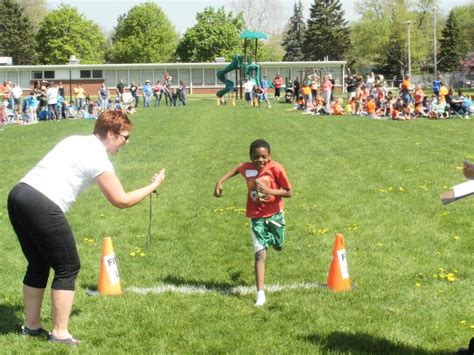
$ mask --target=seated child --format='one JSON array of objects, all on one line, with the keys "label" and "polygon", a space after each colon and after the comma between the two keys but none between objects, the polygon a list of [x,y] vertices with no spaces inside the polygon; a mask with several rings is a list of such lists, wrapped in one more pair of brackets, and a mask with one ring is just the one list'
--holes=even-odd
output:
[{"label": "seated child", "polygon": [[400,120],[410,120],[412,117],[412,112],[410,104],[404,103],[402,105],[402,110],[400,118]]},{"label": "seated child", "polygon": [[344,110],[342,107],[343,102],[342,98],[337,98],[334,102],[331,109],[332,109],[332,115],[344,115]]},{"label": "seated child", "polygon": [[396,102],[391,106],[390,114],[390,118],[394,120],[399,120],[400,118],[400,114],[402,110],[402,107],[401,98],[398,98]]},{"label": "seated child", "polygon": [[114,109],[116,111],[121,111],[123,107],[122,108],[122,104],[120,98],[118,98],[115,100]]},{"label": "seated child", "polygon": [[366,115],[372,118],[378,118],[378,116],[376,114],[376,104],[374,98],[370,97],[369,97],[367,102],[365,106]]}]

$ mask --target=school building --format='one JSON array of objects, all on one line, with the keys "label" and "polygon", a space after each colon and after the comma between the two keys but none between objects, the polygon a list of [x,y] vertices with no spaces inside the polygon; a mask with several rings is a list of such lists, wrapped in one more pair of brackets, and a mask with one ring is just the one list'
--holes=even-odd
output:
[{"label": "school building", "polygon": [[[123,81],[127,88],[133,81],[140,87],[148,80],[155,84],[157,80],[163,81],[163,76],[166,71],[172,76],[172,85],[178,85],[179,81],[183,81],[187,87],[189,94],[213,94],[224,87],[224,83],[220,82],[216,74],[228,65],[228,62],[214,62],[210,63],[156,63],[134,64],[81,64],[20,66],[12,65],[6,65],[0,66],[0,82],[7,81],[19,84],[26,94],[32,88],[35,81],[62,82],[65,89],[66,99],[73,95],[73,89],[79,82],[89,95],[97,95],[99,87],[104,82],[113,94],[119,80]],[[261,70],[261,77],[266,76],[270,82],[278,74],[288,81],[292,81],[298,77],[301,83],[306,76],[315,72],[321,75],[331,73],[336,82],[336,90],[344,89],[344,80],[346,61],[303,61],[301,62],[260,62]],[[237,82],[237,74],[235,70],[227,73],[227,79]]]}]

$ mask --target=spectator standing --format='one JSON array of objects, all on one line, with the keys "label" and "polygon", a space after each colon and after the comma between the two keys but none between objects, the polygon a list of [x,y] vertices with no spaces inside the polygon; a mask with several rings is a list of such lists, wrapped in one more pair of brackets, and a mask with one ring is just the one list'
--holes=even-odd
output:
[{"label": "spectator standing", "polygon": [[180,81],[179,83],[178,96],[179,101],[184,107],[186,104],[186,86],[183,81]]},{"label": "spectator standing", "polygon": [[63,97],[64,99],[65,97],[65,90],[63,86],[63,83],[60,81],[58,85],[58,95]]},{"label": "spectator standing", "polygon": [[253,90],[254,84],[248,77],[245,81],[243,86],[245,99],[248,105],[252,104],[253,96]]},{"label": "spectator standing", "polygon": [[136,109],[138,106],[139,101],[139,97],[138,93],[139,89],[135,82],[132,82],[132,83],[129,89],[133,99],[134,99],[134,103],[133,104]]},{"label": "spectator standing", "polygon": [[155,102],[154,105],[155,107],[159,107],[162,96],[163,87],[160,80],[159,79],[153,87],[153,94],[155,98]]},{"label": "spectator standing", "polygon": [[12,94],[14,109],[17,116],[17,117],[20,116],[21,112],[21,102],[22,90],[20,86],[14,83],[13,85],[12,83]]},{"label": "spectator standing", "polygon": [[28,121],[31,123],[36,123],[37,121],[37,110],[39,103],[39,102],[36,97],[35,91],[31,91],[29,96],[25,99]]},{"label": "spectator standing", "polygon": [[86,93],[84,89],[79,82],[74,89],[74,94],[76,110],[79,112],[80,112],[84,104],[84,101],[86,97]]},{"label": "spectator standing", "polygon": [[58,89],[55,83],[53,81],[49,87],[48,86],[47,92],[48,114],[48,119],[53,119],[59,120],[60,116],[57,108],[58,94]]},{"label": "spectator standing", "polygon": [[301,86],[298,78],[297,76],[294,80],[293,85],[294,94],[295,98],[295,101],[298,101],[300,97],[300,92]]},{"label": "spectator standing", "polygon": [[441,75],[438,75],[433,82],[433,87],[432,85],[433,93],[434,95],[438,96],[439,94],[440,89],[442,84],[442,79]]},{"label": "spectator standing", "polygon": [[321,89],[325,107],[327,113],[328,111],[329,113],[331,101],[332,83],[331,83],[329,75],[325,75],[324,78]]},{"label": "spectator standing", "polygon": [[123,82],[123,80],[119,80],[119,81],[116,86],[116,96],[121,100],[122,100],[125,88],[125,86]]},{"label": "spectator standing", "polygon": [[403,103],[404,103],[408,105],[411,103],[412,99],[410,92],[413,88],[410,81],[410,74],[405,74],[404,79],[400,85],[400,95],[402,99]]},{"label": "spectator standing", "polygon": [[269,109],[273,108],[272,107],[268,96],[268,89],[270,88],[270,84],[265,75],[261,81],[261,87],[262,91],[261,96],[261,100],[265,100],[267,104]]},{"label": "spectator standing", "polygon": [[144,107],[148,108],[149,106],[150,108],[150,102],[153,90],[151,85],[151,81],[150,80],[146,80],[144,85],[143,86],[142,90],[143,90],[144,103]]},{"label": "spectator standing", "polygon": [[109,91],[106,86],[105,83],[102,83],[100,88],[98,92],[100,101],[100,107],[101,111],[106,111],[108,106],[108,101],[110,97]]},{"label": "spectator standing", "polygon": [[277,74],[273,81],[274,89],[275,89],[274,98],[276,100],[280,100],[281,90],[281,86],[282,88],[283,81],[282,77],[278,74]]},{"label": "spectator standing", "polygon": [[163,84],[169,88],[170,86],[171,88],[172,82],[172,76],[167,72],[165,72],[163,78],[164,83]]}]

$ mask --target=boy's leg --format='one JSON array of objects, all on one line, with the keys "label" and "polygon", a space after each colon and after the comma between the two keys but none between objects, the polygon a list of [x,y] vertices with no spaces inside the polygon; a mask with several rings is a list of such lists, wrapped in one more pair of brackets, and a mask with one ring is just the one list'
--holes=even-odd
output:
[{"label": "boy's leg", "polygon": [[252,241],[255,253],[255,261],[254,265],[257,294],[255,306],[262,306],[265,304],[266,300],[264,289],[265,287],[265,270],[266,248],[260,241],[256,234],[264,231],[265,227],[264,219],[256,218],[257,219],[252,219],[251,232]]}]

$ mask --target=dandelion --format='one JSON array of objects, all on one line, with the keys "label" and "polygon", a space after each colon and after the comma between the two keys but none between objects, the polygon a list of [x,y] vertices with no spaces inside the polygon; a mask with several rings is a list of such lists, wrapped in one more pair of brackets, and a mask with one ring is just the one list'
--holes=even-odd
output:
[{"label": "dandelion", "polygon": [[456,235],[452,237],[454,238],[452,239],[456,240],[456,241],[460,239],[460,237]]},{"label": "dandelion", "polygon": [[459,170],[463,170],[463,166],[457,166],[456,169]]},{"label": "dandelion", "polygon": [[466,320],[462,320],[460,323],[463,325],[467,325],[467,324]]},{"label": "dandelion", "polygon": [[379,189],[379,193],[380,192],[384,193],[388,191],[385,189],[381,189],[383,188]]},{"label": "dandelion", "polygon": [[381,243],[376,244],[379,246],[377,247],[383,247],[383,244]]},{"label": "dandelion", "polygon": [[421,285],[418,281],[415,286],[418,288],[422,287],[421,286]]},{"label": "dandelion", "polygon": [[406,191],[403,187],[399,187],[399,191],[404,192]]}]

